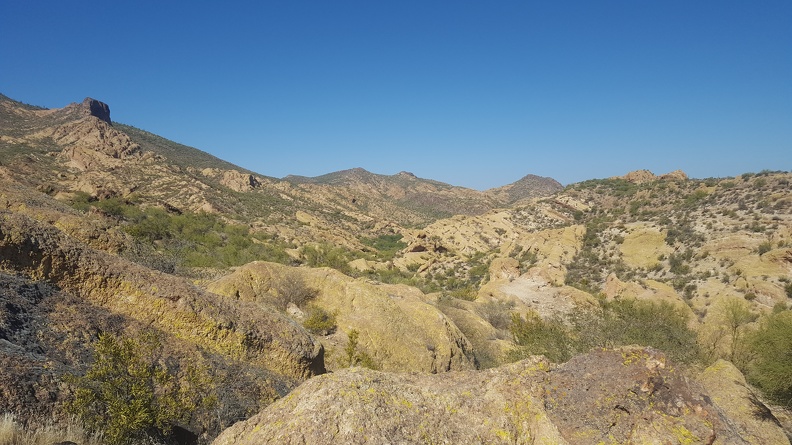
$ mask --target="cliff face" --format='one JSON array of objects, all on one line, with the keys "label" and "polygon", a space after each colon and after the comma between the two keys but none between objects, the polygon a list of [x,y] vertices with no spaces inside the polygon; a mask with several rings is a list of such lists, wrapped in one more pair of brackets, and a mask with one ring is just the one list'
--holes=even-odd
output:
[{"label": "cliff face", "polygon": [[[487,371],[450,373],[439,375],[396,375],[356,368],[311,379],[292,393],[255,416],[228,429],[214,441],[215,445],[246,444],[429,443],[478,444],[484,443],[553,444],[645,443],[706,444],[789,443],[779,426],[771,421],[760,423],[751,420],[751,414],[738,415],[734,408],[726,411],[691,374],[678,368],[657,351],[639,348],[625,348],[611,351],[595,351],[575,358],[563,365],[554,366],[539,357]],[[754,402],[740,393],[730,403],[748,411]]]}]

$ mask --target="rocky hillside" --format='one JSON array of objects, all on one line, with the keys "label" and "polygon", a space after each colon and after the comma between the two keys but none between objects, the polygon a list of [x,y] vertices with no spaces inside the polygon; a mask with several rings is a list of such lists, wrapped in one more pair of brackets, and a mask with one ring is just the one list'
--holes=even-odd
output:
[{"label": "rocky hillside", "polygon": [[[109,106],[89,98],[61,109],[49,110],[26,106],[2,96],[0,100],[0,150],[4,175],[64,200],[72,199],[75,193],[84,193],[93,199],[134,198],[147,204],[175,211],[207,212],[255,226],[260,230],[298,244],[326,240],[349,247],[360,247],[359,238],[361,234],[377,236],[385,226],[422,226],[437,219],[461,213],[478,214],[510,202],[490,194],[428,180],[419,179],[407,172],[388,177],[355,169],[314,178],[288,177],[281,181],[245,170],[195,149],[174,143],[133,127],[111,123]],[[560,185],[549,179],[538,182],[535,189],[522,192],[544,195],[560,189]]]},{"label": "rocky hillside", "polygon": [[[210,443],[225,427],[244,419],[217,438],[217,443],[662,443],[789,443],[779,425],[789,425],[792,365],[778,351],[792,348],[792,190],[790,173],[765,171],[732,178],[691,179],[681,171],[658,176],[646,170],[562,187],[551,179],[529,175],[513,184],[481,192],[419,178],[405,172],[390,176],[354,169],[313,178],[264,176],[135,128],[111,122],[109,106],[91,99],[56,110],[41,109],[0,97],[0,381],[0,414],[14,415],[32,430],[49,417],[63,425],[76,418],[110,442]],[[122,404],[99,389],[123,385],[130,387]],[[106,416],[117,406],[140,409]]]},{"label": "rocky hillside", "polygon": [[2,355],[2,410],[24,416],[28,419],[68,419],[64,406],[74,388],[63,387],[67,375],[83,373],[91,361],[93,345],[104,335],[138,336],[145,332],[154,334],[161,340],[170,367],[177,376],[194,365],[206,370],[207,395],[218,402],[194,412],[181,421],[192,431],[212,435],[235,419],[252,413],[265,404],[285,394],[306,378],[324,372],[323,348],[311,335],[274,309],[239,301],[222,299],[197,288],[184,279],[152,270],[91,247],[58,229],[58,225],[67,224],[76,213],[45,196],[20,202],[15,195],[4,190],[0,216],[0,271],[2,314],[0,318],[0,343]]}]

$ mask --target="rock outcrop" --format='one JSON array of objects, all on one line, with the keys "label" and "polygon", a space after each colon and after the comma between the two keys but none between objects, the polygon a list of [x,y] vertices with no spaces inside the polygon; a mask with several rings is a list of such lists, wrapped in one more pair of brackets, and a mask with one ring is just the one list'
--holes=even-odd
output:
[{"label": "rock outcrop", "polygon": [[[692,376],[668,362],[662,354],[650,349],[632,348],[596,351],[575,358],[563,365],[556,366],[539,357],[487,371],[450,373],[439,375],[397,375],[355,368],[311,379],[285,398],[271,405],[257,415],[226,430],[214,441],[213,445],[286,444],[442,443],[449,444],[582,444],[618,443],[641,444],[740,444],[755,443],[742,438],[749,430],[777,444],[789,444],[779,427],[773,422],[745,423],[746,415],[733,410],[725,411]],[[753,403],[739,394],[733,403],[747,408]]]},{"label": "rock outcrop", "polygon": [[329,353],[329,366],[341,367],[348,333],[354,330],[360,332],[359,347],[373,358],[377,366],[384,370],[406,372],[440,372],[475,368],[475,361],[470,343],[452,321],[436,308],[423,300],[419,290],[406,286],[378,285],[359,279],[353,279],[331,269],[293,268],[274,263],[254,262],[239,268],[235,272],[208,285],[209,291],[246,301],[265,301],[278,293],[279,284],[289,273],[297,276],[309,288],[316,290],[316,298],[311,302],[336,315],[339,332],[322,340]]},{"label": "rock outcrop", "polygon": [[111,125],[110,110],[108,105],[104,103],[94,99],[90,98],[86,98],[81,104],[83,108],[87,109],[89,115],[96,117],[101,120]]},{"label": "rock outcrop", "polygon": [[688,180],[688,175],[681,170],[677,170],[658,176],[648,170],[638,170],[630,172],[623,176],[617,179],[623,179],[629,182],[637,184],[641,184],[657,180],[668,181],[684,181]]}]

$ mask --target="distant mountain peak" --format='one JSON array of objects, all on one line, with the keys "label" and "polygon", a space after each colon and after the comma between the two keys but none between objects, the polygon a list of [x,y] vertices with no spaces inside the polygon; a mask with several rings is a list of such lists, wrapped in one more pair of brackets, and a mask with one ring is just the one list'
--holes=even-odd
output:
[{"label": "distant mountain peak", "polygon": [[563,189],[563,185],[553,178],[539,176],[537,175],[529,174],[510,184],[501,187],[490,189],[485,192],[507,203],[512,204],[521,200],[550,195]]},{"label": "distant mountain peak", "polygon": [[89,97],[87,97],[80,103],[74,103],[70,104],[63,109],[71,113],[76,112],[84,116],[93,116],[109,124],[113,124],[110,118],[110,111],[109,106],[105,103]]}]

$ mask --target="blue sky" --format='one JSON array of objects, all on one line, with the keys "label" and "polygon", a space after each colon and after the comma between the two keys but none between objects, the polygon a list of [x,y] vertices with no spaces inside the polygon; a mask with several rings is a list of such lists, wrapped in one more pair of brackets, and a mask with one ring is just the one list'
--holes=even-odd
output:
[{"label": "blue sky", "polygon": [[478,189],[505,185],[529,173],[552,177],[564,183],[611,176],[646,167],[658,174],[681,168],[694,177],[730,176],[763,169],[792,170],[792,1],[778,1],[462,1],[304,1],[194,2],[34,1],[0,0],[0,92],[19,101],[55,108],[90,96],[110,104],[112,120],[135,126],[200,149],[263,174],[278,177],[293,174],[313,176],[358,166],[383,175],[408,170],[419,176]]}]

